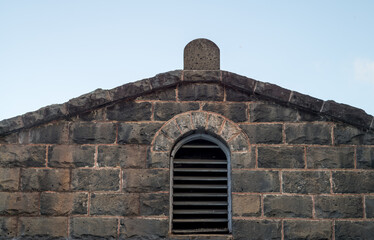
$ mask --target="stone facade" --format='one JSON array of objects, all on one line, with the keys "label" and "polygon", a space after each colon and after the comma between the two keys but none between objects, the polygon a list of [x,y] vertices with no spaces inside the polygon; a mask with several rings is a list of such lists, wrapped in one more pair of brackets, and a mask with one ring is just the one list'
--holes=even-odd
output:
[{"label": "stone facade", "polygon": [[[165,73],[152,78],[124,85],[111,90],[99,90],[71,100],[65,104],[49,106],[40,110],[0,122],[0,239],[233,239],[374,239],[374,134],[373,117],[358,109],[331,101],[323,101],[267,83],[257,81],[225,71],[184,70]],[[181,138],[197,132],[205,133],[218,138],[228,146],[231,156],[232,220],[232,233],[227,235],[185,236],[172,235],[169,231],[170,151]]]}]

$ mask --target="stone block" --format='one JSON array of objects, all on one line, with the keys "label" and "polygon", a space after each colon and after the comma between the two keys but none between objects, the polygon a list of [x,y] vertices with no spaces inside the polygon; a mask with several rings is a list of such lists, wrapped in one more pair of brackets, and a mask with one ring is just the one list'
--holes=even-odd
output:
[{"label": "stone block", "polygon": [[184,134],[188,132],[192,129],[193,129],[191,123],[191,115],[189,114],[182,114],[184,115],[180,115],[175,119],[179,129],[180,129],[181,133]]},{"label": "stone block", "polygon": [[68,236],[68,230],[67,225],[68,221],[67,217],[47,217],[49,218],[41,217],[20,217],[19,219],[18,234],[21,239],[66,239]]},{"label": "stone block", "polygon": [[152,92],[148,94],[142,95],[136,98],[136,100],[151,100],[170,101],[176,101],[176,89],[174,86],[173,88],[169,88],[158,91]]},{"label": "stone block", "polygon": [[223,101],[224,97],[224,92],[223,87],[217,84],[214,84],[196,83],[194,84],[184,84],[179,86],[178,91],[178,96],[179,100],[184,101]]},{"label": "stone block", "polygon": [[117,238],[118,228],[118,218],[103,218],[81,217],[76,217],[71,219],[70,224],[70,234],[71,238],[76,239],[84,239],[88,240],[93,239],[109,239],[113,240]]},{"label": "stone block", "polygon": [[3,240],[9,239],[13,239],[17,234],[17,218],[15,217],[0,217],[0,239],[5,239]]},{"label": "stone block", "polygon": [[79,113],[76,117],[75,119],[73,116],[72,120],[73,122],[76,121],[102,121],[106,120],[105,115],[105,109],[103,108],[99,108],[101,109],[98,109],[81,113]]},{"label": "stone block", "polygon": [[206,129],[207,131],[213,134],[217,134],[220,130],[224,121],[224,118],[218,115],[214,114],[209,114]]},{"label": "stone block", "polygon": [[232,192],[256,192],[260,193],[265,192],[279,192],[280,190],[279,175],[279,171],[258,171],[236,170],[232,170]]},{"label": "stone block", "polygon": [[5,192],[0,192],[0,215],[38,215],[39,213],[39,194],[37,193],[31,193],[11,192],[13,193]]},{"label": "stone block", "polygon": [[276,195],[264,195],[264,214],[266,217],[297,218],[312,218],[312,211],[313,205],[311,196],[298,196]]},{"label": "stone block", "polygon": [[21,173],[21,189],[24,191],[66,191],[70,190],[70,173],[68,169],[24,169]]},{"label": "stone block", "polygon": [[364,147],[357,147],[357,168],[364,169],[374,169],[374,148]]},{"label": "stone block", "polygon": [[167,193],[143,193],[141,194],[140,195],[140,215],[143,216],[155,216],[153,215],[162,216],[169,216],[169,205],[170,203],[169,198],[169,194]]},{"label": "stone block", "polygon": [[238,91],[229,87],[226,87],[226,101],[241,102],[246,102],[255,100],[255,98],[249,93],[247,93],[243,91]]},{"label": "stone block", "polygon": [[114,143],[116,139],[116,124],[108,122],[104,123],[103,122],[99,123],[91,122],[76,122],[71,125],[70,133],[71,139],[73,143],[82,144],[107,144]]},{"label": "stone block", "polygon": [[240,127],[247,135],[251,144],[281,144],[283,140],[282,128],[282,124],[255,124],[247,125],[241,124]]},{"label": "stone block", "polygon": [[153,150],[156,151],[165,151],[169,152],[173,146],[174,142],[169,138],[164,135],[161,131],[155,138],[153,146]]},{"label": "stone block", "polygon": [[148,102],[141,102],[139,103],[131,101],[127,101],[123,102],[120,102],[113,105],[107,107],[106,110],[106,115],[108,120],[127,121],[144,121],[151,120],[152,110],[152,104]]},{"label": "stone block", "polygon": [[166,121],[181,113],[189,111],[198,110],[199,108],[199,103],[191,102],[193,103],[185,102],[182,103],[178,102],[166,102],[162,103],[158,102],[156,104],[155,102],[154,119],[157,121]]},{"label": "stone block", "polygon": [[315,210],[317,218],[363,218],[363,201],[361,196],[315,196]]},{"label": "stone block", "polygon": [[222,82],[226,85],[227,85],[236,89],[239,89],[249,93],[252,93],[254,90],[256,82],[256,80],[243,76],[233,73],[225,71],[221,71],[222,75]]},{"label": "stone block", "polygon": [[374,226],[374,222],[372,221],[336,221],[335,224],[335,239],[366,239],[368,240],[373,239]]},{"label": "stone block", "polygon": [[68,139],[68,125],[66,122],[62,121],[60,122],[55,123],[39,126],[41,127],[32,128],[29,132],[29,143],[40,144],[40,143],[53,144],[60,144],[67,143]]},{"label": "stone block", "polygon": [[329,172],[319,171],[312,171],[314,172],[306,171],[300,171],[294,172],[290,171],[286,171],[282,173],[283,179],[283,191],[287,193],[313,194],[330,193],[330,176]]},{"label": "stone block", "polygon": [[369,218],[374,218],[374,196],[365,196],[365,203],[366,217]]},{"label": "stone block", "polygon": [[284,102],[288,102],[290,97],[291,91],[287,89],[285,89],[274,84],[264,82],[260,82],[258,81],[255,90],[254,88],[254,93],[264,97],[278,101]]},{"label": "stone block", "polygon": [[281,222],[276,220],[250,220],[234,219],[232,229],[233,227],[233,239],[238,240],[258,240],[262,239],[281,240],[282,236],[281,229],[282,229]]},{"label": "stone block", "polygon": [[20,133],[16,132],[15,133],[7,135],[0,136],[0,144],[18,144],[19,142],[19,134]]},{"label": "stone block", "polygon": [[18,116],[7,119],[4,119],[0,121],[0,135],[4,136],[6,134],[16,129],[20,129],[20,128],[24,127],[23,118],[22,116]]},{"label": "stone block", "polygon": [[145,166],[147,155],[147,145],[127,144],[126,145],[110,146],[99,146],[98,149],[98,159],[97,159],[99,167],[111,167],[132,168],[144,168]]},{"label": "stone block", "polygon": [[286,143],[291,144],[311,144],[328,145],[332,145],[331,136],[331,130],[332,130],[330,125],[326,123],[304,123],[300,124],[286,124],[285,129],[286,139]]},{"label": "stone block", "polygon": [[214,112],[224,116],[230,120],[234,122],[247,122],[248,106],[246,103],[208,103],[204,104],[203,111]]},{"label": "stone block", "polygon": [[319,99],[293,91],[289,102],[299,107],[305,108],[305,109],[314,111],[315,112],[319,112],[321,109],[324,101],[320,99]]},{"label": "stone block", "polygon": [[169,169],[127,169],[123,171],[123,191],[128,192],[148,192],[165,191],[169,191]]},{"label": "stone block", "polygon": [[90,215],[100,215],[123,216],[131,216],[139,214],[139,194],[126,193],[125,194],[121,193],[116,193],[112,194],[106,193],[100,194],[96,194],[92,193],[91,198]]},{"label": "stone block", "polygon": [[238,217],[245,217],[252,216],[250,217],[257,216],[261,216],[261,199],[260,195],[251,195],[233,194],[232,197],[232,206],[233,216]]},{"label": "stone block", "polygon": [[45,192],[41,193],[40,205],[41,211],[40,209],[42,215],[51,215],[60,216],[74,214],[87,214],[88,198],[87,193],[67,193]]},{"label": "stone block", "polygon": [[374,179],[374,172],[365,171],[361,172],[338,171],[332,173],[333,191],[335,193],[374,193],[374,181],[371,180]]},{"label": "stone block", "polygon": [[337,124],[334,128],[334,143],[338,145],[341,144],[365,145],[374,145],[374,133],[371,131],[364,131],[352,126],[348,125],[341,124]]},{"label": "stone block", "polygon": [[181,136],[181,132],[178,127],[176,121],[171,121],[164,125],[161,131],[163,134],[169,138],[174,140],[180,137]]},{"label": "stone block", "polygon": [[227,142],[235,136],[241,133],[241,129],[235,124],[229,121],[225,121],[225,122],[221,131],[220,136],[222,138]]},{"label": "stone block", "polygon": [[169,228],[167,219],[160,219],[154,218],[150,219],[138,218],[124,218],[126,219],[121,219],[120,224],[120,239],[131,239],[135,240],[146,239],[154,240],[159,239],[168,239],[168,232]]},{"label": "stone block", "polygon": [[120,169],[72,169],[72,189],[78,191],[115,191],[119,190],[120,180]]},{"label": "stone block", "polygon": [[232,152],[239,151],[249,151],[249,145],[248,140],[244,134],[242,133],[231,139],[229,143],[229,147]]},{"label": "stone block", "polygon": [[99,106],[101,106],[109,102],[113,101],[112,96],[112,90],[107,90],[97,89],[91,92],[72,99],[71,99],[66,103],[65,104],[69,115],[71,116],[75,114],[87,111],[87,109],[93,109]]},{"label": "stone block", "polygon": [[146,162],[147,168],[169,168],[170,164],[170,158],[169,153],[165,152],[153,152],[149,149],[148,148],[147,155],[147,164]]},{"label": "stone block", "polygon": [[307,161],[307,167],[310,168],[354,168],[354,147],[307,147],[306,155]]},{"label": "stone block", "polygon": [[94,161],[95,147],[91,146],[63,145],[54,145],[48,147],[48,167],[54,167],[58,168],[63,167],[63,168],[70,167],[94,167]]},{"label": "stone block", "polygon": [[309,221],[301,220],[303,221],[291,220],[286,220],[284,223],[284,240],[297,240],[301,239],[310,240],[316,240],[318,239],[323,240],[327,240],[332,239],[332,222],[328,221]]},{"label": "stone block", "polygon": [[150,82],[152,89],[157,89],[161,88],[163,89],[169,87],[174,86],[181,81],[182,70],[175,70],[173,71],[171,71],[163,73],[157,74],[155,77],[151,78],[150,77]]},{"label": "stone block", "polygon": [[184,71],[183,72],[183,81],[192,82],[220,82],[220,71],[213,70],[186,70]]},{"label": "stone block", "polygon": [[0,168],[0,191],[14,191],[18,190],[19,185],[20,169],[18,168]]},{"label": "stone block", "polygon": [[0,166],[3,167],[44,167],[46,163],[46,146],[36,146],[14,145],[0,145]]},{"label": "stone block", "polygon": [[231,167],[232,169],[239,168],[253,168],[255,167],[256,157],[255,147],[251,147],[249,152],[232,152],[231,155]]},{"label": "stone block", "polygon": [[118,136],[118,143],[123,144],[150,144],[156,132],[161,128],[162,124],[160,123],[120,123],[119,125]]},{"label": "stone block", "polygon": [[261,168],[304,168],[304,147],[257,147],[258,155],[258,167]]},{"label": "stone block", "polygon": [[192,124],[195,130],[196,129],[205,129],[207,122],[208,114],[205,112],[191,112],[191,118]]},{"label": "stone block", "polygon": [[113,101],[119,100],[127,98],[127,99],[130,98],[139,96],[151,91],[152,87],[151,86],[151,79],[144,79],[142,80],[125,84],[121,86],[115,88],[111,90],[110,91],[112,95]]},{"label": "stone block", "polygon": [[251,122],[294,122],[298,120],[298,114],[297,110],[279,105],[263,102],[254,102],[256,103],[251,103],[249,107],[250,113],[249,112]]},{"label": "stone block", "polygon": [[215,43],[207,39],[200,38],[192,41],[187,44],[184,49],[184,70],[220,70],[220,51]]}]

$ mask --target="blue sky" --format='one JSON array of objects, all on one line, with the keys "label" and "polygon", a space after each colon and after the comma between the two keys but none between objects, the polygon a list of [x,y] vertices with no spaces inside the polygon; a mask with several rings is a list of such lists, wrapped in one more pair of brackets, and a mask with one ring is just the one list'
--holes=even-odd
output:
[{"label": "blue sky", "polygon": [[271,83],[325,100],[333,100],[363,109],[374,116],[374,1],[323,0],[309,1],[222,1],[218,0],[160,1],[103,1],[87,0],[37,1],[0,0],[0,120],[33,111],[50,104],[62,103],[98,88],[110,89],[123,84],[151,77],[158,73],[183,68],[183,48],[191,40],[203,37],[214,41],[221,49],[221,69],[233,72],[262,81]]}]

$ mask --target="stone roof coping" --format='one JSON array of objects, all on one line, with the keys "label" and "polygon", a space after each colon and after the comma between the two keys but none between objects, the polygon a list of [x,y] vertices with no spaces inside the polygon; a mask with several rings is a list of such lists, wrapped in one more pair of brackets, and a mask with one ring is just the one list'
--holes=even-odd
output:
[{"label": "stone roof coping", "polygon": [[46,106],[38,110],[8,119],[0,121],[0,136],[4,136],[22,129],[36,126],[56,120],[67,119],[80,113],[89,111],[123,100],[132,99],[145,94],[181,84],[197,82],[215,82],[255,96],[259,99],[270,100],[280,104],[307,111],[324,115],[329,116],[333,119],[358,127],[365,130],[374,130],[374,117],[366,113],[364,110],[330,100],[326,101],[283,88],[274,84],[259,81],[226,71],[216,70],[177,70],[159,74],[153,77],[130,83],[108,90],[98,89],[94,91],[72,99],[65,103]]}]

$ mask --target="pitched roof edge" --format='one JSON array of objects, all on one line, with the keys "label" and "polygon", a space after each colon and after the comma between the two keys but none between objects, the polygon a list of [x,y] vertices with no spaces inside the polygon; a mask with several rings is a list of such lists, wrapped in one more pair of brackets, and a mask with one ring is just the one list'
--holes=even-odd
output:
[{"label": "pitched roof edge", "polygon": [[79,113],[89,111],[125,99],[134,98],[147,93],[174,86],[182,82],[220,82],[224,85],[228,86],[246,93],[308,111],[329,116],[335,119],[366,130],[374,130],[374,117],[366,113],[364,110],[330,100],[326,101],[283,88],[274,84],[258,81],[250,78],[226,71],[216,70],[209,71],[201,70],[176,70],[158,74],[153,77],[130,83],[108,90],[99,89],[72,99],[65,103],[50,105],[22,115],[0,121],[0,136],[4,136],[22,129],[36,126],[56,120],[66,119]]}]

